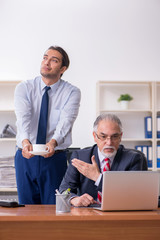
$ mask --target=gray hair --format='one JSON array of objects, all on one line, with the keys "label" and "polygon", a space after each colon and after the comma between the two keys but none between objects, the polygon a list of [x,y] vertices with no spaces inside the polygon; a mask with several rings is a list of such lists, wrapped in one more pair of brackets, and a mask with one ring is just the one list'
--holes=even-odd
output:
[{"label": "gray hair", "polygon": [[117,123],[119,127],[121,132],[122,132],[122,124],[119,118],[115,114],[107,113],[102,113],[104,114],[100,114],[96,119],[94,123],[93,128],[94,132],[97,132],[97,129],[99,122],[103,120],[107,120]]}]

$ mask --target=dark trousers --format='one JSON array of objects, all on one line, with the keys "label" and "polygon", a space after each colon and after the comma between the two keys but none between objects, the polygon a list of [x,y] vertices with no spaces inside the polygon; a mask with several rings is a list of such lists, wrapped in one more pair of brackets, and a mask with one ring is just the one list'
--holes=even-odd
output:
[{"label": "dark trousers", "polygon": [[56,153],[52,157],[46,158],[39,156],[35,156],[29,159],[23,158],[21,150],[17,150],[15,157],[15,165],[17,185],[18,195],[20,205],[21,204],[55,204],[55,190],[58,189],[67,168],[67,160],[65,151]]}]

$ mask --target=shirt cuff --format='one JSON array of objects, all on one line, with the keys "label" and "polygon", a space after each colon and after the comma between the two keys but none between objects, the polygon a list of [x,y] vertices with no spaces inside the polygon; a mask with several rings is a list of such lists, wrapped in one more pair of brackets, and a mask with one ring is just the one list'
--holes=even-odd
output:
[{"label": "shirt cuff", "polygon": [[64,138],[58,136],[58,135],[54,135],[53,134],[52,139],[55,139],[57,143],[57,146],[61,145],[64,141]]},{"label": "shirt cuff", "polygon": [[98,178],[95,183],[96,186],[98,186],[100,182],[102,177],[102,173],[101,172]]},{"label": "shirt cuff", "polygon": [[25,139],[31,140],[29,138],[29,134],[27,133],[23,133],[21,137],[21,142]]}]

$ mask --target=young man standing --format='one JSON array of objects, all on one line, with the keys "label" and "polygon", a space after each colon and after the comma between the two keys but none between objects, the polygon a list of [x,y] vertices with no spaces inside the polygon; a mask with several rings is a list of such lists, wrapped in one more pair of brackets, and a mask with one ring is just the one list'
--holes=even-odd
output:
[{"label": "young man standing", "polygon": [[[17,121],[17,145],[18,149],[15,156],[15,165],[19,202],[23,204],[55,204],[55,191],[59,186],[67,168],[66,153],[65,149],[71,145],[72,141],[72,136],[71,136],[73,124],[78,114],[81,94],[78,88],[61,79],[62,76],[69,66],[69,59],[67,54],[61,47],[51,46],[44,54],[40,71],[41,75],[31,80],[24,81],[17,85],[15,92],[15,110]],[[32,145],[37,143],[46,144],[49,148],[49,152],[43,156],[36,156],[31,152],[33,149]],[[46,128],[45,133],[42,133],[45,127]],[[44,124],[44,117],[45,119],[46,124]],[[46,105],[43,105],[45,100]]]}]

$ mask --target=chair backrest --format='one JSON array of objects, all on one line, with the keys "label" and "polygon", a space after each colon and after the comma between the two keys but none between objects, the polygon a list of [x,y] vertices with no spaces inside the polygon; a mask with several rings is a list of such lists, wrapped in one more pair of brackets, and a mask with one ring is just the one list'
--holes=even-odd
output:
[{"label": "chair backrest", "polygon": [[79,147],[76,147],[72,148],[67,148],[67,162],[70,163],[70,158],[72,154],[72,152],[77,151],[75,150],[80,150],[80,148]]},{"label": "chair backrest", "polygon": [[143,165],[142,170],[147,170],[148,168],[148,163],[147,159],[144,154],[144,153],[141,152],[141,151],[134,149],[134,150],[142,155],[143,161]]}]

